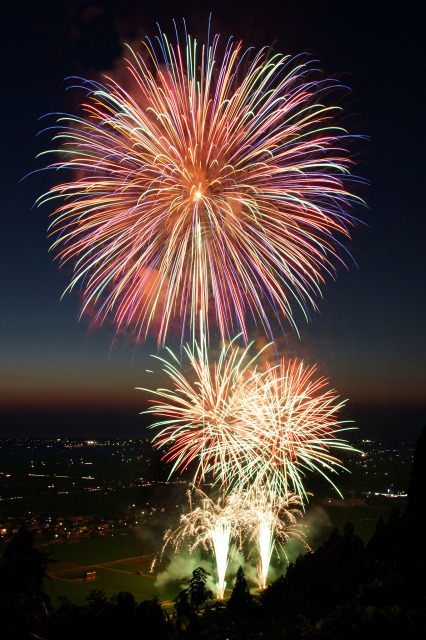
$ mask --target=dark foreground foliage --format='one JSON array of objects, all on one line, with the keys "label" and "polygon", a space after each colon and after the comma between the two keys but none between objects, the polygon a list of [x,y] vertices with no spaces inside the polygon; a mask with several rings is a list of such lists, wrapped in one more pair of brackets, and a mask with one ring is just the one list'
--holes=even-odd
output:
[{"label": "dark foreground foliage", "polygon": [[158,599],[137,603],[131,593],[121,592],[108,601],[102,590],[91,590],[85,606],[77,606],[64,598],[58,608],[51,607],[43,585],[48,558],[33,547],[31,535],[24,525],[0,558],[0,640],[24,640],[38,638],[46,640],[97,639],[107,640],[125,635],[144,640],[292,640],[300,639],[341,640],[401,637],[405,639],[423,640],[426,636],[426,554],[424,540],[426,477],[426,427],[417,445],[408,491],[408,503],[404,512],[395,510],[386,522],[379,520],[374,534],[366,546],[355,533],[352,524],[347,522],[342,532],[334,529],[326,541],[314,552],[301,556],[256,599],[251,595],[241,566],[238,571],[233,592],[227,604],[212,603],[212,594],[206,587],[207,573],[201,566],[194,571],[188,585],[175,599],[173,615],[166,614]]}]

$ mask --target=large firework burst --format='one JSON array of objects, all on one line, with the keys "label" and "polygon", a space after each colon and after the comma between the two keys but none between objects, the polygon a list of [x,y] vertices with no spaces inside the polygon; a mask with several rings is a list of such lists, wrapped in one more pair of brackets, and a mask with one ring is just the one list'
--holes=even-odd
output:
[{"label": "large firework burst", "polygon": [[318,76],[313,63],[262,49],[256,53],[231,40],[221,51],[218,34],[201,46],[188,35],[184,44],[172,44],[162,33],[153,41],[146,39],[138,52],[130,49],[125,82],[106,77],[103,82],[79,81],[86,94],[81,115],[62,115],[57,119],[55,140],[61,157],[47,168],[72,170],[75,178],[51,188],[38,202],[58,202],[51,225],[52,247],[62,265],[70,264],[73,270],[68,290],[80,288],[83,298],[82,313],[88,312],[98,324],[110,320],[119,331],[129,330],[142,337],[153,327],[162,345],[172,322],[176,323],[183,337],[188,329],[195,335],[198,312],[217,326],[223,340],[241,330],[247,342],[247,321],[259,321],[272,338],[271,314],[294,325],[293,306],[300,306],[307,317],[328,275],[333,276],[342,253],[340,243],[355,222],[350,209],[359,200],[348,190],[350,162],[345,149],[348,136],[336,124],[336,107],[327,104],[328,92],[338,84]]}]

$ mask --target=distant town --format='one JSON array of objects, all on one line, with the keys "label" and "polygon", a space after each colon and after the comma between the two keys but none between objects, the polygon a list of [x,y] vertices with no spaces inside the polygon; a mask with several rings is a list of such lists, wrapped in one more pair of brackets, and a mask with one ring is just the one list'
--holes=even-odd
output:
[{"label": "distant town", "polygon": [[[82,439],[61,437],[57,438],[0,438],[0,541],[8,542],[18,530],[24,519],[39,543],[72,542],[82,537],[101,537],[125,535],[130,529],[148,527],[153,531],[163,531],[187,506],[186,493],[190,484],[184,477],[168,479],[168,471],[161,461],[161,452],[155,451],[149,439]],[[361,440],[352,443],[360,452],[342,452],[342,464],[348,471],[340,470],[335,480],[340,492],[317,478],[307,479],[307,487],[318,503],[345,506],[390,502],[400,503],[404,501],[414,453],[415,442]]]}]

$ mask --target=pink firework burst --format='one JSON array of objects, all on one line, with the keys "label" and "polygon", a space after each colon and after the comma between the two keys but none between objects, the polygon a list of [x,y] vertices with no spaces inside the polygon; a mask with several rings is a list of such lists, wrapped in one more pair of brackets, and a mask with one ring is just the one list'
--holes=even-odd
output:
[{"label": "pink firework burst", "polygon": [[129,50],[125,83],[105,76],[103,82],[81,81],[87,95],[80,115],[63,115],[57,118],[55,139],[60,158],[46,168],[71,170],[71,180],[54,186],[37,201],[57,203],[50,229],[52,248],[61,265],[71,265],[72,271],[67,291],[80,289],[82,297],[82,314],[88,313],[96,324],[111,322],[118,331],[130,331],[140,339],[152,330],[161,346],[172,327],[184,337],[187,331],[196,335],[198,313],[218,328],[222,340],[242,332],[247,342],[247,322],[257,322],[273,339],[272,316],[295,327],[294,308],[299,306],[307,318],[328,277],[334,277],[355,220],[351,210],[362,201],[349,190],[351,161],[347,149],[347,132],[337,126],[337,107],[325,104],[337,82],[320,78],[312,63],[264,49],[254,52],[239,42],[229,41],[221,52],[218,34],[201,46],[188,35],[183,43],[172,44],[162,33],[153,41],[146,39],[140,51]]}]

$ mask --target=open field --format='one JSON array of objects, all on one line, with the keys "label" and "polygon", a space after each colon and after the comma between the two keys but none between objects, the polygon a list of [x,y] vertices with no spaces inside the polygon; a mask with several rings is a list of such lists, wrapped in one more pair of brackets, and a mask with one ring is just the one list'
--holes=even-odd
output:
[{"label": "open field", "polygon": [[[75,564],[57,565],[54,570],[49,572],[52,578],[45,581],[45,588],[51,597],[53,606],[58,605],[60,596],[65,596],[77,604],[84,604],[90,589],[103,589],[108,599],[121,591],[127,591],[132,593],[137,601],[149,600],[154,596],[159,597],[163,602],[174,598],[180,590],[179,586],[168,589],[163,588],[161,594],[155,584],[155,576],[149,573],[150,558],[142,556],[138,558],[120,560],[119,566],[112,563],[95,564],[83,566]],[[82,577],[85,571],[96,571],[96,580],[87,580]],[[135,572],[140,570],[142,566],[143,575],[139,575]]]},{"label": "open field", "polygon": [[[155,574],[150,573],[151,564],[155,557],[155,553],[144,553],[143,543],[136,530],[125,535],[103,538],[81,538],[76,543],[44,544],[38,548],[48,554],[51,561],[48,570],[49,577],[45,582],[45,587],[52,599],[52,605],[58,605],[60,596],[64,596],[77,604],[83,604],[91,589],[104,589],[107,599],[121,591],[130,591],[138,602],[157,596],[163,601],[174,598],[180,590],[180,584],[172,584],[159,590],[155,585]],[[88,580],[84,577],[86,572],[96,571],[96,579]]]},{"label": "open field", "polygon": [[[138,602],[157,596],[163,601],[173,599],[182,588],[180,581],[171,582],[160,590],[155,586],[155,574],[150,572],[151,564],[156,554],[152,552],[153,546],[152,542],[145,543],[140,529],[136,529],[124,535],[117,535],[100,538],[80,537],[77,542],[68,543],[35,541],[35,546],[48,555],[49,561],[47,572],[49,576],[45,581],[45,589],[51,597],[53,606],[59,605],[59,597],[64,596],[77,604],[84,604],[89,591],[93,589],[105,589],[107,599],[121,591],[130,591]],[[96,571],[96,580],[87,580],[82,576],[89,571]],[[0,556],[1,556],[7,543],[0,543]],[[162,567],[161,563],[156,563],[156,570],[161,571]],[[160,552],[162,541],[160,535],[158,541]]]}]

